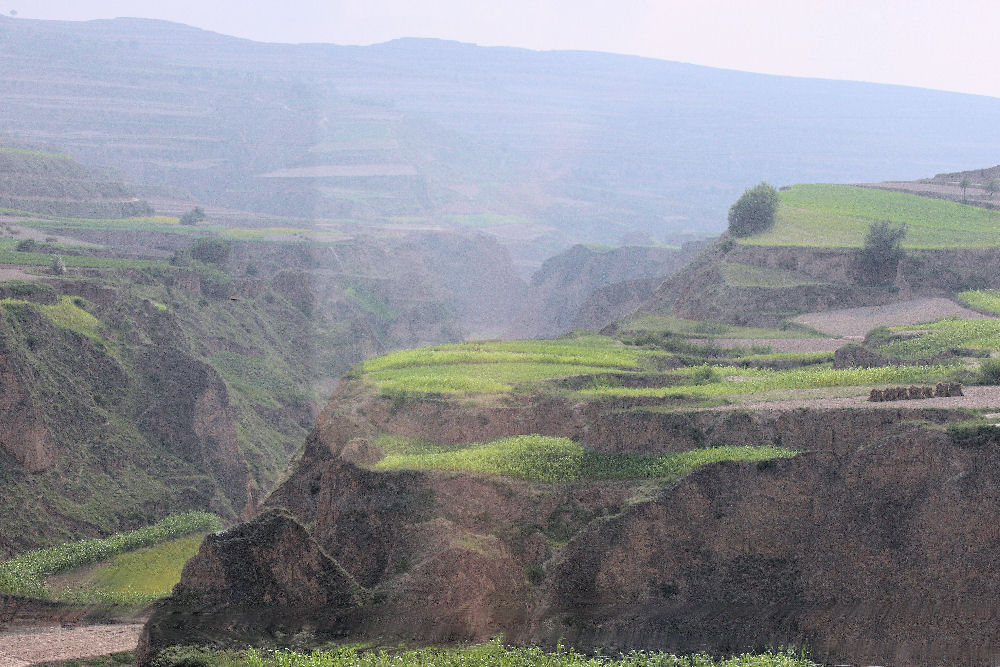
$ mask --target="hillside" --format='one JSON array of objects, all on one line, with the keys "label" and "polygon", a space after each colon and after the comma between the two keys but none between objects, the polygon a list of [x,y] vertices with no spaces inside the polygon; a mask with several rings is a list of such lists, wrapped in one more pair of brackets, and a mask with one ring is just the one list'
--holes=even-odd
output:
[{"label": "hillside", "polygon": [[[719,232],[726,208],[746,185],[764,178],[773,183],[907,179],[994,162],[998,147],[992,139],[1000,108],[996,99],[889,86],[756,75],[632,57],[580,52],[541,52],[412,39],[365,47],[260,44],[165,22],[130,19],[76,23],[14,19],[0,16],[0,60],[12,74],[0,81],[0,130],[40,142],[55,142],[88,164],[113,165],[132,183],[181,188],[206,204],[284,215],[390,222],[400,225],[483,229],[518,250],[531,268],[573,242],[618,243],[637,232],[671,244],[680,232]],[[156,117],[155,132],[145,119]]]},{"label": "hillside", "polygon": [[[977,418],[1000,405],[996,387],[966,387],[966,396],[867,403],[871,385],[927,385],[974,375],[961,363],[832,369],[833,352],[779,353],[766,348],[773,339],[810,340],[809,331],[746,329],[690,321],[688,334],[635,329],[616,337],[580,336],[544,341],[488,341],[397,352],[362,363],[338,388],[309,438],[292,476],[272,493],[260,518],[205,541],[173,594],[153,614],[138,655],[142,665],[168,644],[278,640],[308,627],[318,641],[333,636],[428,642],[481,641],[501,633],[513,643],[553,643],[560,638],[579,648],[738,652],[777,645],[808,646],[815,660],[918,664],[991,659],[995,624],[977,623],[977,641],[969,645],[963,619],[976,618],[988,592],[952,598],[955,572],[985,580],[997,573],[992,532],[976,517],[993,510],[993,429]],[[738,349],[704,343],[705,336],[742,336],[760,343]],[[926,349],[940,349],[946,342],[930,338]]]},{"label": "hillside", "polygon": [[[1000,240],[1000,212],[983,208],[914,194],[855,186],[816,184],[782,188],[774,226],[769,231],[738,239],[725,239],[715,242],[683,270],[662,283],[640,310],[695,319],[714,319],[736,324],[775,326],[804,313],[845,308],[872,307],[927,298],[953,299],[962,290],[1000,288],[1000,274],[996,270]],[[854,259],[871,224],[883,221],[906,227],[902,256],[890,285],[877,286],[855,269]]]},{"label": "hillside", "polygon": [[[703,247],[703,243],[689,242],[682,247],[624,246],[616,248],[595,248],[577,245],[545,261],[532,276],[524,303],[505,335],[513,337],[561,335],[576,327],[598,330],[635,309],[649,298],[663,279],[679,270]],[[613,304],[602,303],[604,293],[610,291],[618,295]],[[634,292],[627,298],[622,298],[622,292]]]},{"label": "hillside", "polygon": [[94,170],[78,163],[70,155],[28,147],[22,147],[0,143],[0,207],[5,213],[49,216],[58,215],[88,218],[125,218],[152,215],[152,208],[138,197],[134,190],[119,182],[107,180]]},{"label": "hillside", "polygon": [[[207,220],[194,225],[180,224],[178,215],[153,215],[129,186],[115,183],[59,152],[9,148],[0,158],[21,209],[0,211],[0,366],[5,396],[0,405],[0,473],[6,492],[0,500],[0,556],[73,539],[144,526],[174,511],[211,509],[229,521],[249,517],[295,455],[332,383],[358,361],[394,349],[498,331],[511,317],[524,289],[509,256],[494,239],[477,233],[328,225],[301,227],[306,221],[277,220],[207,206]],[[167,203],[179,212],[192,207],[191,200]],[[52,272],[57,254],[66,272]]]}]

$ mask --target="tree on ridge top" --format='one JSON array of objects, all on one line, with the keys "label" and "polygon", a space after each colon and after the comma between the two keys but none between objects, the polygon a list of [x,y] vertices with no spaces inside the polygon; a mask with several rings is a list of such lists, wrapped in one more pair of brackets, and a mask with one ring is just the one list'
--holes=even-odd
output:
[{"label": "tree on ridge top", "polygon": [[732,236],[745,237],[766,231],[773,226],[778,205],[780,200],[777,190],[766,182],[761,182],[757,186],[747,189],[737,201],[731,207],[728,214],[729,232]]}]

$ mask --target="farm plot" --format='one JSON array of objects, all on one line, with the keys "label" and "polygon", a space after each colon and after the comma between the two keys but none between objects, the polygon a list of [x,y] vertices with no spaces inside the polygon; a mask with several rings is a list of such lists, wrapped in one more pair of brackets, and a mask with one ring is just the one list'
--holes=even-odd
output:
[{"label": "farm plot", "polygon": [[908,232],[903,246],[910,248],[978,248],[1000,245],[1000,212],[963,204],[911,194],[844,185],[796,185],[779,192],[781,201],[772,230],[738,241],[746,244],[776,246],[831,247],[859,247],[871,223],[881,221],[907,225]]},{"label": "farm plot", "polygon": [[928,322],[947,317],[956,317],[966,319],[983,318],[983,315],[962,306],[946,298],[922,298],[882,305],[832,310],[805,314],[796,317],[794,321],[831,335],[858,338],[863,338],[870,330],[884,326],[907,325]]}]

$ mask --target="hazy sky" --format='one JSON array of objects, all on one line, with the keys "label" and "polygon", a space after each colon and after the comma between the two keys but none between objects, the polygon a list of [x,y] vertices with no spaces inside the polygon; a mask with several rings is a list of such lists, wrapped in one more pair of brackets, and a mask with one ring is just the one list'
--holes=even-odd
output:
[{"label": "hazy sky", "polygon": [[996,46],[1000,32],[1000,0],[683,0],[357,0],[5,0],[20,17],[73,20],[127,16],[161,18],[262,41],[368,44],[405,36],[445,38],[488,45],[520,46],[535,49],[579,49],[623,53],[758,72],[894,83],[1000,97],[1000,75],[996,63]]}]

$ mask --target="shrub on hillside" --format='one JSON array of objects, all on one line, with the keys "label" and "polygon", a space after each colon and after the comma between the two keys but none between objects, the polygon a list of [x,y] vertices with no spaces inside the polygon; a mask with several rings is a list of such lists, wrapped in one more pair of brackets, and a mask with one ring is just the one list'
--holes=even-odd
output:
[{"label": "shrub on hillside", "polygon": [[987,385],[1000,385],[1000,359],[988,359],[983,361],[979,368],[980,382]]},{"label": "shrub on hillside", "polygon": [[231,251],[231,243],[227,240],[216,237],[199,237],[191,246],[189,250],[189,255],[194,259],[202,262],[220,264],[224,263],[229,256]]},{"label": "shrub on hillside", "polygon": [[201,207],[196,207],[181,215],[178,222],[183,225],[193,226],[205,220],[205,213]]},{"label": "shrub on hillside", "polygon": [[764,181],[756,186],[745,191],[729,210],[728,219],[729,226],[728,230],[731,235],[738,237],[745,237],[766,231],[773,226],[779,201],[779,196],[776,189]]},{"label": "shrub on hillside", "polygon": [[864,238],[864,245],[856,253],[852,263],[854,278],[857,283],[878,287],[888,287],[894,284],[899,264],[903,257],[902,241],[906,237],[907,229],[905,224],[896,226],[887,221],[873,222]]}]

